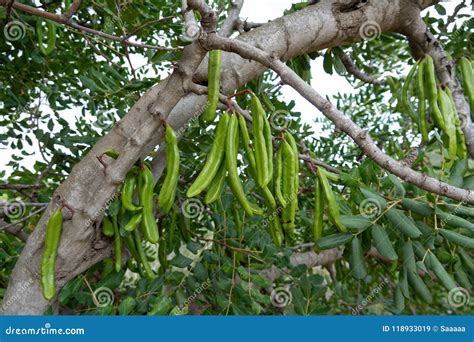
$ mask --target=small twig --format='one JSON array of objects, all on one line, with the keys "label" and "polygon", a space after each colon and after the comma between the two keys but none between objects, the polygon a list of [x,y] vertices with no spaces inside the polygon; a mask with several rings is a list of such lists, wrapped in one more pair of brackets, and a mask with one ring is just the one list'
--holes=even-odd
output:
[{"label": "small twig", "polygon": [[19,191],[27,189],[35,189],[41,187],[41,185],[37,183],[33,184],[0,184],[0,190],[12,190]]},{"label": "small twig", "polygon": [[19,224],[26,221],[32,217],[33,217],[45,210],[48,207],[46,206],[43,207],[35,211],[29,215],[13,223],[9,224],[5,226],[0,226],[0,230],[5,230],[9,228]]},{"label": "small twig", "polygon": [[74,14],[75,14],[79,7],[81,2],[80,0],[73,0],[73,2],[70,6],[66,13],[64,15],[65,18],[69,21]]},{"label": "small twig", "polygon": [[366,83],[372,84],[375,85],[382,85],[386,84],[386,81],[384,80],[377,79],[370,75],[364,72],[357,67],[355,63],[350,56],[344,53],[340,53],[340,58],[346,69],[348,73],[349,73],[358,79]]}]

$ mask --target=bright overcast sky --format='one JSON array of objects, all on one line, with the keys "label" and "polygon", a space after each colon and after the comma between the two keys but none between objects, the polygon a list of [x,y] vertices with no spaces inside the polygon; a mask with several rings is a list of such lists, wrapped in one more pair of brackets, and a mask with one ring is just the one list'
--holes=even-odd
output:
[{"label": "bright overcast sky", "polygon": [[[266,22],[282,16],[284,10],[290,8],[291,4],[297,2],[296,0],[246,0],[241,15],[242,18],[254,22]],[[324,96],[331,96],[337,94],[338,92],[347,93],[353,90],[349,83],[343,78],[336,74],[332,75],[328,75],[324,72],[321,57],[318,61],[314,61],[312,69],[313,77],[312,84],[314,88]],[[294,110],[302,113],[302,119],[313,125],[317,131],[318,128],[314,125],[314,120],[320,113],[304,99],[298,95],[295,91],[286,86],[284,88],[284,95],[287,100],[295,100],[296,106]],[[7,149],[0,151],[0,162],[4,165],[11,159],[11,152]],[[41,158],[37,154],[24,160],[23,165],[31,169],[35,161]],[[448,2],[444,2],[443,5],[447,10],[448,14],[453,12],[454,7],[462,0],[456,0]],[[74,110],[68,112],[66,116],[68,120],[74,120]],[[143,63],[136,63],[139,65]]]}]

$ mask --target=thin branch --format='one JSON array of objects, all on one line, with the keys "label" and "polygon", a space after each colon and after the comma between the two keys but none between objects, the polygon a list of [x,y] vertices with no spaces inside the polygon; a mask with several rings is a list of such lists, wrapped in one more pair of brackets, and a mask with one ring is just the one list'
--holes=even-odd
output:
[{"label": "thin branch", "polygon": [[370,75],[364,72],[358,68],[353,60],[350,56],[345,53],[341,53],[340,58],[346,69],[348,73],[352,74],[355,77],[363,82],[375,85],[382,85],[386,84],[386,81],[384,80],[377,79]]},{"label": "thin branch", "polygon": [[172,19],[176,16],[172,15],[174,16],[168,16],[160,18],[155,19],[148,21],[129,32],[125,37],[127,39],[131,37],[136,35],[138,32],[147,27],[170,19]]},{"label": "thin branch", "polygon": [[[26,242],[27,239],[29,235],[23,231],[21,225],[15,225],[13,226],[7,227],[4,231],[15,236],[21,240],[25,242]],[[6,225],[6,223],[4,220],[0,219],[0,226],[2,225]]]},{"label": "thin branch", "polygon": [[79,7],[81,2],[80,0],[73,0],[73,2],[70,6],[66,13],[64,15],[65,18],[69,21],[74,14],[75,14]]},{"label": "thin branch", "polygon": [[368,133],[361,128],[336,108],[309,85],[300,78],[293,70],[280,60],[275,58],[270,54],[242,41],[221,37],[216,34],[210,34],[205,38],[201,38],[201,43],[208,49],[218,49],[239,54],[241,57],[254,60],[275,71],[281,78],[284,83],[289,85],[324,114],[329,119],[334,123],[337,128],[350,136],[364,153],[381,167],[389,171],[400,178],[425,190],[434,193],[474,205],[474,194],[472,191],[459,188],[449,185],[426,175],[413,170],[392,158],[381,151],[376,145]]},{"label": "thin branch", "polygon": [[10,190],[19,191],[27,189],[35,189],[41,187],[41,185],[39,184],[0,184],[0,190]]},{"label": "thin branch", "polygon": [[[170,48],[140,43],[129,41],[127,37],[119,37],[108,34],[104,32],[92,29],[88,27],[82,26],[74,22],[62,15],[59,15],[38,9],[30,6],[15,2],[13,2],[12,7],[15,9],[20,10],[26,13],[44,18],[70,27],[79,31],[94,35],[113,41],[119,42],[128,46],[151,49],[171,51],[180,50],[180,48]],[[8,0],[0,0],[0,5],[6,7],[8,4]]]},{"label": "thin branch", "polygon": [[46,206],[43,207],[35,211],[29,215],[13,223],[9,224],[8,224],[5,226],[0,226],[0,230],[6,230],[11,227],[18,225],[37,215],[43,211],[48,207]]},{"label": "thin branch", "polygon": [[242,0],[235,0],[231,2],[231,7],[228,12],[228,15],[218,33],[222,36],[227,37],[231,36],[239,21],[240,21],[239,16],[244,3],[244,1]]}]

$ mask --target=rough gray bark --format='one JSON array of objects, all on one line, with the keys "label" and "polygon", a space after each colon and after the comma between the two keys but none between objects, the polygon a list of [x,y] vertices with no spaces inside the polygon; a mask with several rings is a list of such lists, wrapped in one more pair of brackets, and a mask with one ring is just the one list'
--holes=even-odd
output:
[{"label": "rough gray bark", "polygon": [[[107,204],[114,196],[117,187],[138,158],[146,154],[162,140],[161,118],[165,118],[177,131],[185,129],[187,122],[198,114],[205,102],[205,96],[186,95],[185,76],[193,73],[204,52],[196,43],[190,48],[185,49],[182,62],[170,77],[151,89],[137,102],[126,116],[105,136],[92,149],[73,169],[70,175],[57,189],[48,208],[29,238],[12,274],[2,307],[2,314],[42,314],[50,304],[42,297],[39,281],[39,268],[46,225],[51,212],[62,203],[66,203],[75,210],[71,213],[64,209],[66,217],[58,255],[57,270],[57,284],[60,289],[66,282],[87,269],[110,254],[110,242],[103,239],[98,228]],[[376,23],[381,31],[394,31],[400,26],[401,16],[404,0],[379,0],[352,12],[351,6],[360,1],[354,0],[342,2],[323,0],[316,5],[310,6],[298,12],[275,20],[240,36],[239,40],[259,48],[282,60],[286,60],[301,54],[350,43],[361,39],[360,28],[367,22]],[[248,60],[232,53],[226,53],[223,57],[222,89],[228,93],[262,73],[266,68],[260,63]],[[106,169],[95,159],[107,148],[120,150],[120,157],[116,160],[106,159]],[[206,79],[206,61],[203,61],[192,79],[201,81]],[[429,6],[432,1],[419,1],[420,5]]]}]

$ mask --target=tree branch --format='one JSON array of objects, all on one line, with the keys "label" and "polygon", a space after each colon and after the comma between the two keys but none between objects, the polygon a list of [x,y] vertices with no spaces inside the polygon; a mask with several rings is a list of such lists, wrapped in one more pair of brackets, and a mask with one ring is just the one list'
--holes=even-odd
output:
[{"label": "tree branch", "polygon": [[221,49],[230,52],[236,53],[243,57],[257,61],[276,72],[281,78],[284,83],[289,85],[295,89],[298,93],[311,103],[325,115],[329,119],[334,123],[336,127],[350,136],[363,152],[380,166],[402,179],[427,191],[451,198],[465,203],[474,204],[474,194],[472,191],[458,188],[447,184],[421,173],[415,171],[405,165],[385,154],[378,148],[367,132],[354,123],[352,120],[339,111],[328,101],[318,93],[309,85],[300,78],[295,72],[284,63],[270,54],[253,46],[240,41],[221,37],[215,34],[211,34],[201,40],[201,43],[209,49]]},{"label": "tree branch", "polygon": [[[127,36],[123,37],[119,37],[108,34],[101,31],[96,30],[83,26],[71,21],[67,16],[59,15],[38,9],[30,6],[15,2],[13,2],[12,7],[13,8],[35,16],[42,17],[49,20],[68,26],[79,31],[94,35],[129,46],[143,48],[159,50],[172,51],[178,50],[181,48],[170,48],[146,44],[143,44],[129,41]],[[0,0],[0,5],[6,7],[8,4],[8,0]]]},{"label": "tree branch", "polygon": [[228,15],[223,24],[219,32],[220,35],[226,37],[230,37],[237,26],[238,22],[240,21],[239,16],[244,3],[244,0],[235,0],[231,2],[231,7],[229,11],[228,10]]},{"label": "tree branch", "polygon": [[342,62],[346,68],[347,72],[351,74],[358,79],[364,82],[365,83],[367,83],[375,85],[382,85],[386,84],[386,81],[377,79],[370,75],[364,72],[358,68],[350,56],[343,52],[340,56]]}]

